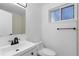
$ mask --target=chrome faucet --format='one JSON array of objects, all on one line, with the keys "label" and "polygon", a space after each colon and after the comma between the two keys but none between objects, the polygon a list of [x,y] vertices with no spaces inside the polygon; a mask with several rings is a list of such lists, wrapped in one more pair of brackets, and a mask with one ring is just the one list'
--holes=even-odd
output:
[{"label": "chrome faucet", "polygon": [[18,37],[15,37],[14,40],[14,44],[18,44],[19,43],[18,39],[19,41]]},{"label": "chrome faucet", "polygon": [[9,40],[10,43],[11,41],[11,45],[13,45],[18,44],[20,39],[17,38],[19,37],[15,37],[14,40]]}]

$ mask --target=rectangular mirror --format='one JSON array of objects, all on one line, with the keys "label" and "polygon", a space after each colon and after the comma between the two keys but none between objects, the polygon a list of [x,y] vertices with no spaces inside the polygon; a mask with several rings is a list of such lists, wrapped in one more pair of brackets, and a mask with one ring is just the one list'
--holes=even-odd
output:
[{"label": "rectangular mirror", "polygon": [[[25,33],[25,8],[22,7],[22,6],[18,6],[17,3],[16,4],[13,4],[13,3],[0,3],[0,36],[11,35],[11,34],[24,34]],[[22,8],[21,7],[22,7]]]}]

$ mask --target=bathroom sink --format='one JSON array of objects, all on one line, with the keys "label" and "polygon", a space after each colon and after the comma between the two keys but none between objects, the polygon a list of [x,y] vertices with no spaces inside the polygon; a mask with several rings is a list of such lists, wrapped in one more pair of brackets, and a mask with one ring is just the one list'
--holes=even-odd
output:
[{"label": "bathroom sink", "polygon": [[24,43],[13,45],[11,47],[11,45],[1,48],[0,49],[0,55],[3,56],[11,56],[17,54],[17,53],[29,48],[34,46],[36,44],[34,44],[30,42],[27,41]]},{"label": "bathroom sink", "polygon": [[[15,46],[10,46],[0,49],[0,55],[6,55],[10,55],[12,53],[16,52],[16,51],[19,47],[19,45],[13,45]],[[9,53],[10,53],[10,54],[9,54]]]}]

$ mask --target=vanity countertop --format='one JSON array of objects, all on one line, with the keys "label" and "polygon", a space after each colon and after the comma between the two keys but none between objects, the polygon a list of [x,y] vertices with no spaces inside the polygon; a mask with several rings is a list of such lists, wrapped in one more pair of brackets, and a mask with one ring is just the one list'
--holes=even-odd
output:
[{"label": "vanity countertop", "polygon": [[34,43],[27,41],[24,43],[14,45],[10,46],[12,45],[7,45],[0,48],[0,56],[12,56],[17,54],[18,53],[23,51],[36,45],[38,44],[36,43]]}]

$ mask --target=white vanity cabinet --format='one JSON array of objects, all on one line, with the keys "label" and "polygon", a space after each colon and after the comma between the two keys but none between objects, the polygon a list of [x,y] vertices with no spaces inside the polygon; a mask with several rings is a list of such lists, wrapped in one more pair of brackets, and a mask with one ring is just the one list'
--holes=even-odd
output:
[{"label": "white vanity cabinet", "polygon": [[18,47],[19,51],[15,51],[18,53],[14,54],[14,56],[37,56],[38,54],[38,50],[42,49],[43,44],[41,42],[37,42],[39,43],[36,43],[33,45],[29,47],[27,47],[27,44],[23,49],[19,49]]},{"label": "white vanity cabinet", "polygon": [[39,46],[35,46],[24,50],[20,52],[13,56],[37,56],[37,51],[38,53]]},{"label": "white vanity cabinet", "polygon": [[23,56],[37,56],[38,54],[38,50],[39,50],[43,48],[43,44],[41,43],[40,43],[35,46],[29,49],[28,51],[24,52],[25,53],[21,55]]},{"label": "white vanity cabinet", "polygon": [[23,54],[23,56],[37,56],[38,48],[39,47],[35,47],[31,49]]}]

